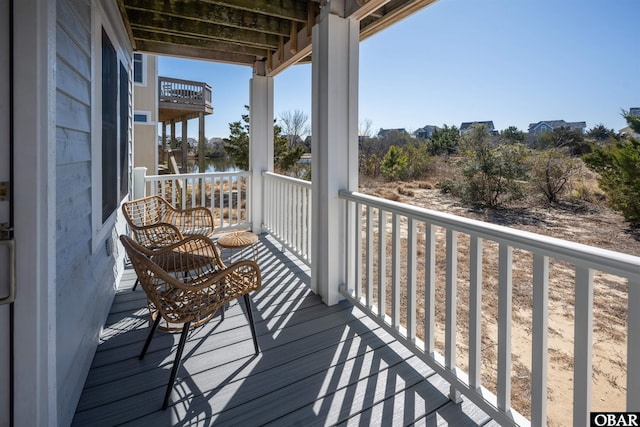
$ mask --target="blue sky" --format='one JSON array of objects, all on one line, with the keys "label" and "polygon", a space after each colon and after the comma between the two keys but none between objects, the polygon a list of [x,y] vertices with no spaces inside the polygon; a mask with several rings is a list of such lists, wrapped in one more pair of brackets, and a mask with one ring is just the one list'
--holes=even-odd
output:
[{"label": "blue sky", "polygon": [[[427,124],[460,126],[460,122],[493,120],[495,127],[500,130],[512,125],[526,131],[529,123],[547,120],[585,121],[588,128],[601,124],[617,130],[626,126],[620,110],[640,106],[640,0],[441,0],[361,43],[360,52],[359,121],[370,120],[375,133],[380,128],[403,128],[413,131]],[[203,61],[192,61],[161,57],[158,62],[160,75],[208,82],[213,88],[214,114],[205,119],[205,135],[209,137],[228,137],[230,122],[239,120],[249,99],[250,68]],[[311,65],[296,65],[277,75],[274,84],[274,110],[277,119],[283,112],[301,110],[311,116]],[[192,120],[188,130],[189,136],[197,136],[197,120]]]}]

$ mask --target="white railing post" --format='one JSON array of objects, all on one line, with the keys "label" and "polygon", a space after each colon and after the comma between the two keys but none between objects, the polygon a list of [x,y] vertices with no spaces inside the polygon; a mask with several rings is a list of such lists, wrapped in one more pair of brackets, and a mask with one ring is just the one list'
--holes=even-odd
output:
[{"label": "white railing post", "polygon": [[378,215],[378,293],[378,302],[377,306],[378,310],[378,316],[384,319],[386,312],[386,293],[387,253],[387,212],[379,208]]},{"label": "white railing post", "polygon": [[500,242],[499,247],[499,280],[498,323],[498,361],[497,384],[497,399],[498,409],[505,412],[511,409],[511,336],[512,314],[512,247]]},{"label": "white railing post", "polygon": [[640,364],[636,362],[640,361],[640,280],[636,278],[633,280],[628,280],[628,306],[627,355],[627,398],[626,411],[631,412],[640,412]]},{"label": "white railing post", "polygon": [[132,199],[138,199],[146,196],[146,182],[145,178],[147,169],[146,167],[133,167],[133,192]]},{"label": "white railing post", "polygon": [[481,329],[482,325],[482,239],[476,236],[471,236],[470,259],[470,285],[469,318],[469,386],[477,390],[481,385],[481,359],[482,337]]},{"label": "white railing post", "polygon": [[[455,372],[456,364],[456,340],[457,318],[456,314],[457,300],[457,232],[449,227],[446,232],[446,278],[445,303],[446,307],[445,312],[445,368],[451,372]],[[461,394],[451,385],[449,399],[458,404],[461,400]]]},{"label": "white railing post", "polygon": [[577,426],[588,425],[591,405],[592,373],[593,299],[593,272],[589,267],[577,266],[575,273],[575,283],[574,350],[574,391],[573,424]]},{"label": "white railing post", "polygon": [[547,383],[548,361],[548,303],[549,281],[549,257],[535,253],[533,263],[533,296],[532,329],[532,356],[531,415],[532,425],[547,425]]}]

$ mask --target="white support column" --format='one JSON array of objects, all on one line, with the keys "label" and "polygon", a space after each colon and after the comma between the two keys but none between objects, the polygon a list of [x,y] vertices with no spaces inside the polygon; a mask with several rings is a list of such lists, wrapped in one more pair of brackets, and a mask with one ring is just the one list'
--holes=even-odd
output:
[{"label": "white support column", "polygon": [[312,204],[314,211],[312,229],[312,289],[316,289],[326,304],[331,305],[339,301],[339,286],[346,281],[346,234],[353,236],[353,230],[346,230],[346,215],[344,207],[337,196],[340,189],[357,190],[358,182],[358,141],[357,137],[358,109],[359,21],[339,17],[330,13],[327,6],[322,11],[319,23],[313,28],[312,97],[312,169],[313,197]]},{"label": "white support column", "polygon": [[263,184],[262,172],[267,171],[272,172],[274,168],[274,131],[273,120],[274,116],[273,107],[273,77],[254,74],[250,82],[250,133],[249,156],[249,165],[252,172],[250,210],[253,231],[257,233],[263,232],[264,217]]},{"label": "white support column", "polygon": [[56,321],[56,208],[56,129],[56,0],[24,0],[14,2],[14,59],[13,66],[15,91],[19,96],[14,103],[14,188],[15,230],[18,286],[14,306],[14,357],[14,426],[28,425],[49,426],[58,424],[58,390],[56,371],[57,358]]}]

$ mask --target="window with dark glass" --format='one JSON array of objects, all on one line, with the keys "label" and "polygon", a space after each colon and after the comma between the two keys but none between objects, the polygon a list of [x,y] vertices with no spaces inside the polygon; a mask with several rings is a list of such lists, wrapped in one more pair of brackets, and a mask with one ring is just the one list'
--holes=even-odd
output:
[{"label": "window with dark glass", "polygon": [[128,72],[124,65],[120,62],[120,148],[120,197],[119,201],[124,198],[128,192],[129,178],[129,158],[128,154],[129,130],[129,77]]},{"label": "window with dark glass", "polygon": [[102,35],[102,149],[102,222],[105,222],[117,207],[117,167],[118,129],[117,125],[118,115],[117,103],[118,97],[118,64],[116,52],[103,28]]},{"label": "window with dark glass", "polygon": [[134,121],[137,122],[145,123],[148,122],[148,118],[147,114],[134,114]]},{"label": "window with dark glass", "polygon": [[134,82],[139,83],[143,83],[143,61],[142,54],[136,53],[134,53],[134,59],[133,63],[134,67]]}]

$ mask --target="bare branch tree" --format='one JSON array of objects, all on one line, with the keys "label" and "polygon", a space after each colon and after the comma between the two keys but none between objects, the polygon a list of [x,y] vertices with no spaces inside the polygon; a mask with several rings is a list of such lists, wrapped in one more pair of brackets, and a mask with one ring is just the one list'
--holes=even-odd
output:
[{"label": "bare branch tree", "polygon": [[358,134],[359,136],[370,137],[372,136],[372,120],[367,118],[359,122],[359,129]]},{"label": "bare branch tree", "polygon": [[295,110],[294,112],[289,111],[282,113],[279,120],[282,122],[282,130],[287,139],[287,148],[290,150],[296,147],[301,142],[303,137],[309,133],[308,118],[307,114],[300,110]]}]

